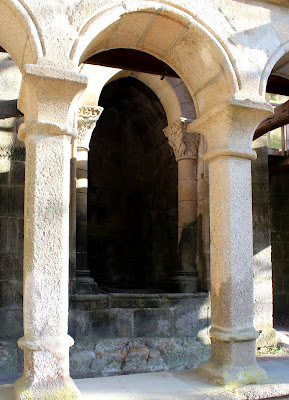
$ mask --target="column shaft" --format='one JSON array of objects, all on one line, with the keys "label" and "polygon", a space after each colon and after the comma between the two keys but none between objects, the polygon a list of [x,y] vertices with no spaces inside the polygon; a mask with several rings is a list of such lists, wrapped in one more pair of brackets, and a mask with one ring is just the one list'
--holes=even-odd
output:
[{"label": "column shaft", "polygon": [[265,377],[264,371],[258,367],[255,354],[256,350],[255,339],[259,336],[253,326],[253,267],[251,185],[251,161],[247,159],[238,157],[218,157],[211,161],[209,165],[210,198],[211,254],[211,293],[212,311],[211,315],[212,327],[210,332],[212,343],[212,354],[210,363],[201,366],[201,371],[209,378],[220,384],[242,381],[262,381]]},{"label": "column shaft", "polygon": [[90,276],[90,271],[87,264],[87,206],[88,184],[88,156],[90,139],[96,124],[103,110],[103,107],[83,106],[78,110],[78,119],[77,123],[78,127],[77,145],[76,176],[76,257],[76,290],[78,294],[97,294],[98,290],[98,285]]},{"label": "column shaft", "polygon": [[221,384],[239,385],[266,381],[266,373],[258,365],[256,359],[256,340],[258,333],[253,326],[254,309],[253,286],[253,256],[252,213],[251,184],[251,160],[257,156],[252,149],[251,142],[254,130],[260,121],[271,111],[271,107],[266,104],[253,102],[248,100],[233,100],[221,104],[196,121],[189,127],[190,131],[203,133],[207,138],[209,152],[202,158],[209,163],[210,214],[210,248],[211,270],[211,313],[212,327],[210,331],[212,350],[211,360],[207,363],[201,365],[199,369],[200,373],[216,383]]},{"label": "column shaft", "polygon": [[14,387],[14,399],[19,400],[53,400],[57,398],[64,400],[75,400],[80,398],[80,393],[69,376],[69,347],[73,344],[73,340],[68,334],[69,243],[69,220],[71,136],[76,136],[73,126],[73,108],[78,95],[84,90],[87,82],[86,78],[76,73],[51,67],[35,65],[24,65],[21,96],[18,103],[25,116],[25,123],[21,125],[18,134],[19,139],[25,142],[26,150],[25,181],[24,228],[23,302],[24,335],[17,343],[24,352],[24,370],[23,377],[16,381]]},{"label": "column shaft", "polygon": [[175,276],[172,279],[172,291],[179,292],[196,292],[200,291],[200,281],[198,277],[197,258],[197,161],[198,155],[199,135],[190,135],[187,131],[188,119],[182,118],[163,130],[168,139],[169,143],[173,148],[178,166],[178,242],[179,264],[176,268]]},{"label": "column shaft", "polygon": [[[68,319],[68,283],[69,235],[69,192],[71,141],[70,136],[45,136],[42,131],[41,135],[35,135],[29,134],[26,139],[25,200],[24,259],[24,337],[19,340],[19,347],[24,350],[24,375],[15,385],[16,398],[30,399],[30,393],[38,393],[41,400],[44,395],[44,388],[49,389],[49,396],[43,398],[51,399],[57,397],[64,391],[64,397],[69,394],[73,400],[78,398],[78,391],[69,377],[69,348],[73,343],[73,339],[67,335]],[[52,383],[50,392],[49,382]]]}]

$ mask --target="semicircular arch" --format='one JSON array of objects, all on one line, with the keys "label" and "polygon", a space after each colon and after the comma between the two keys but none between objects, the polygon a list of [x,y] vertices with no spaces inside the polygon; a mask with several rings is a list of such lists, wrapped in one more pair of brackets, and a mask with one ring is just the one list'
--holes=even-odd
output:
[{"label": "semicircular arch", "polygon": [[45,51],[44,45],[39,34],[39,29],[36,20],[28,8],[23,6],[20,1],[14,0],[2,0],[0,3],[0,13],[1,17],[0,32],[0,44],[10,55],[21,71],[24,64],[33,63],[40,57],[44,55]]},{"label": "semicircular arch", "polygon": [[[289,41],[286,41],[276,49],[276,50],[271,56],[268,60],[263,70],[260,80],[259,92],[261,96],[264,96],[266,91],[267,82],[269,77],[277,63],[285,56],[288,55],[288,63],[289,61]],[[287,78],[288,80],[288,76],[283,75],[285,74],[276,73],[276,75]]]},{"label": "semicircular arch", "polygon": [[78,37],[71,50],[70,57],[74,64],[77,65],[96,53],[115,48],[130,48],[146,52],[161,60],[174,69],[183,81],[195,102],[196,112],[198,116],[222,101],[232,98],[238,89],[238,85],[236,75],[229,57],[224,48],[209,31],[191,16],[180,10],[162,3],[150,1],[139,1],[136,6],[132,6],[130,1],[126,1],[121,4],[92,16],[82,27]]}]

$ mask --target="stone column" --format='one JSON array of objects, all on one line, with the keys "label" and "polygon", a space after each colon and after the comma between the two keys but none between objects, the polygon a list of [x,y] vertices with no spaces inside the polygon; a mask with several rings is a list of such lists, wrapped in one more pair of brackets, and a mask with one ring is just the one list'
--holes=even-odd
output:
[{"label": "stone column", "polygon": [[23,295],[24,317],[24,335],[17,343],[24,352],[24,376],[15,382],[14,391],[14,398],[18,400],[80,399],[80,394],[69,375],[69,348],[73,343],[73,339],[67,335],[68,327],[69,229],[69,190],[71,147],[71,136],[76,136],[76,131],[72,128],[77,98],[86,87],[87,81],[85,77],[77,73],[47,66],[25,65],[19,103],[20,108],[25,116],[25,123],[19,128],[19,139],[25,141],[26,151],[25,182],[24,242],[24,282]]},{"label": "stone column", "polygon": [[197,162],[198,156],[199,134],[188,134],[187,129],[188,123],[192,121],[181,117],[181,119],[163,130],[168,139],[169,143],[173,149],[178,165],[178,249],[180,265],[175,275],[172,280],[172,289],[177,292],[195,292],[200,291],[200,281],[198,277],[197,262]]},{"label": "stone column", "polygon": [[258,365],[256,361],[256,340],[258,333],[253,326],[254,309],[253,286],[252,208],[251,189],[251,160],[256,157],[256,153],[252,149],[252,136],[257,126],[271,111],[271,105],[245,100],[233,100],[221,104],[194,122],[189,127],[189,131],[202,133],[206,136],[208,143],[208,152],[202,158],[209,163],[210,207],[211,290],[211,314],[212,326],[210,332],[212,348],[211,361],[200,366],[199,372],[214,383],[236,385],[266,381],[266,374]]},{"label": "stone column", "polygon": [[89,145],[92,133],[95,127],[97,121],[103,111],[103,107],[81,106],[78,112],[77,119],[77,128],[78,132],[77,137],[77,143],[76,198],[76,292],[82,294],[97,293],[97,283],[89,276],[90,272],[87,268],[87,202],[88,180],[88,157]]}]

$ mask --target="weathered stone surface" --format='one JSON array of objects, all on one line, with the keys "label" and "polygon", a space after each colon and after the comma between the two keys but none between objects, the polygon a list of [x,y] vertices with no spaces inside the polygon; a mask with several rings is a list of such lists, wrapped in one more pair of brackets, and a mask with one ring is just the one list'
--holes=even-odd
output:
[{"label": "weathered stone surface", "polygon": [[174,331],[173,325],[174,317],[173,312],[169,310],[164,310],[148,309],[146,310],[136,310],[134,316],[135,320],[134,327],[134,333],[136,337],[168,337],[173,335]]},{"label": "weathered stone surface", "polygon": [[256,344],[257,348],[258,348],[267,347],[265,348],[273,347],[277,345],[277,335],[275,329],[272,328],[268,328],[261,331],[259,336],[257,340],[256,339]]},{"label": "weathered stone surface", "polygon": [[23,335],[23,312],[22,308],[8,309],[0,308],[0,318],[1,322],[0,327],[0,338],[5,340],[9,339],[13,339],[17,341],[19,337]]},{"label": "weathered stone surface", "polygon": [[20,377],[21,373],[21,370],[23,366],[23,359],[22,354],[19,353],[16,342],[11,340],[5,341],[0,340],[0,384],[13,383],[15,379]]},{"label": "weathered stone surface", "polygon": [[160,296],[156,294],[116,294],[112,293],[110,296],[111,306],[113,308],[159,308],[161,304]]}]

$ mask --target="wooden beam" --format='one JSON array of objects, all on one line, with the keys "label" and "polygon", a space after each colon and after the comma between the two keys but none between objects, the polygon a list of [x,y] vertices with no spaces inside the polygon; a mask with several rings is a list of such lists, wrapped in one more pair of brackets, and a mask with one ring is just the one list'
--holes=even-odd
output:
[{"label": "wooden beam", "polygon": [[268,93],[272,93],[276,94],[285,95],[289,96],[289,80],[285,78],[273,75],[270,75],[267,82],[266,92]]},{"label": "wooden beam", "polygon": [[277,106],[274,110],[274,114],[273,114],[263,121],[261,123],[256,130],[253,139],[254,140],[258,138],[268,132],[275,129],[283,126],[287,124],[289,124],[289,100],[279,106]]},{"label": "wooden beam", "polygon": [[140,51],[132,49],[125,49],[121,48],[119,49],[114,49],[101,52],[94,55],[85,61],[85,63],[110,67],[133,71],[142,72],[150,74],[179,78],[175,71],[162,61],[147,53]]}]

